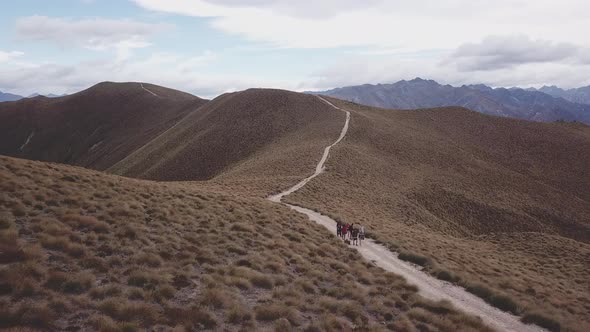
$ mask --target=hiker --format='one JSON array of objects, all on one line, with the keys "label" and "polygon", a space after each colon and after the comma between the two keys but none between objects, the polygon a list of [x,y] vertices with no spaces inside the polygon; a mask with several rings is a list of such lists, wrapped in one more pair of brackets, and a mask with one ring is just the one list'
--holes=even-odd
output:
[{"label": "hiker", "polygon": [[337,236],[340,237],[341,237],[342,233],[342,223],[339,221],[337,221],[336,229],[337,231]]},{"label": "hiker", "polygon": [[351,235],[352,237],[352,244],[358,246],[359,244],[359,229],[352,229]]},{"label": "hiker", "polygon": [[346,237],[349,226],[349,224],[345,224],[342,228],[342,233],[341,235],[343,240],[346,240]]},{"label": "hiker", "polygon": [[362,243],[362,240],[366,239],[365,238],[365,229],[363,225],[360,225],[359,236],[359,247]]},{"label": "hiker", "polygon": [[348,230],[349,235],[349,239],[352,240],[352,233],[354,230],[354,223],[351,223]]}]

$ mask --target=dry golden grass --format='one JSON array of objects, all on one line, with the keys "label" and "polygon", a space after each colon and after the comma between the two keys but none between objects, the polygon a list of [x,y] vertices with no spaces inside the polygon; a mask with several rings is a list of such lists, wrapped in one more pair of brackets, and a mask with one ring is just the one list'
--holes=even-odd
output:
[{"label": "dry golden grass", "polygon": [[[349,330],[353,327],[406,331],[486,329],[478,321],[455,312],[444,303],[432,304],[416,296],[416,290],[397,278],[367,264],[321,228],[285,208],[260,200],[310,175],[323,150],[339,134],[345,115],[310,96],[281,91],[256,89],[220,97],[113,168],[123,174],[160,179],[212,179],[206,182],[158,183],[123,178],[77,168],[0,157],[0,326],[52,329],[78,328],[111,331],[140,329],[155,325],[172,329],[262,329]],[[494,305],[522,315],[522,320],[556,329],[584,331],[590,329],[590,282],[588,278],[590,250],[590,178],[586,167],[590,164],[590,128],[579,124],[540,124],[485,116],[457,108],[414,111],[381,110],[333,100],[353,112],[348,137],[332,150],[326,172],[286,200],[366,226],[370,236],[439,278],[460,284]],[[92,150],[100,157],[119,160],[126,156]],[[251,121],[233,121],[242,116]]]},{"label": "dry golden grass", "polygon": [[363,261],[355,251],[348,248],[323,229],[287,208],[263,200],[207,192],[190,183],[159,183],[129,179],[68,166],[0,157],[0,328],[20,328],[66,330],[134,331],[153,327],[166,330],[281,330],[298,329],[311,331],[334,330],[427,330],[431,331],[488,330],[479,320],[455,311],[445,303],[430,303],[416,295],[416,290],[400,278]]},{"label": "dry golden grass", "polygon": [[[548,320],[546,325],[557,328],[551,321],[558,322],[562,330],[586,331],[590,329],[590,202],[590,177],[587,172],[590,161],[590,127],[581,125],[533,123],[487,116],[456,108],[408,111],[384,110],[333,100],[336,104],[352,111],[349,133],[333,150],[327,163],[327,172],[316,178],[299,191],[287,197],[287,201],[329,214],[336,212],[343,221],[363,224],[371,236],[395,251],[401,251],[404,258],[426,267],[432,274],[474,290],[491,303],[510,311],[521,313],[527,322]],[[412,318],[419,319],[421,311],[415,310]]]},{"label": "dry golden grass", "polygon": [[343,112],[334,109],[314,96],[274,89],[251,89],[245,91],[222,95],[192,113],[177,124],[173,130],[169,130],[109,169],[110,172],[127,176],[158,180],[213,180],[208,186],[220,185],[222,192],[242,192],[248,195],[263,196],[297,182],[312,173],[320,153],[339,134],[345,117]]}]

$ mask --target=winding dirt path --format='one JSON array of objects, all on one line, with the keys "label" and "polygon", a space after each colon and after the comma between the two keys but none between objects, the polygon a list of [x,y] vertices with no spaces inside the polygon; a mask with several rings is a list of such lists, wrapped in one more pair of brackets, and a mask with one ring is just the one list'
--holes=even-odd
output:
[{"label": "winding dirt path", "polygon": [[319,99],[333,107],[340,110],[346,112],[346,118],[344,126],[338,139],[334,143],[330,145],[325,148],[321,159],[317,165],[314,173],[310,176],[304,179],[292,187],[276,195],[270,196],[268,199],[271,201],[279,203],[283,197],[288,195],[300,189],[312,179],[316,177],[322,173],[325,169],[324,165],[329,155],[330,149],[335,145],[339,143],[345,136],[348,130],[349,123],[350,117],[350,112],[339,108],[323,98],[318,96]]},{"label": "winding dirt path", "polygon": [[154,96],[158,97],[160,96],[155,93],[144,87],[143,83],[140,83],[141,88],[146,91],[153,95]]},{"label": "winding dirt path", "polygon": [[[411,284],[416,285],[419,289],[419,294],[426,298],[433,300],[447,300],[460,310],[479,317],[489,326],[499,331],[528,331],[533,332],[545,330],[535,325],[527,325],[521,322],[518,317],[491,306],[480,298],[453,284],[435,278],[420,270],[414,265],[399,259],[397,254],[367,238],[361,246],[353,246],[364,258],[387,271],[403,276]],[[320,96],[316,96],[321,100],[334,108],[346,113],[346,121],[339,137],[334,143],[325,148],[323,155],[316,167],[314,174],[304,179],[292,187],[278,194],[268,197],[270,201],[287,205],[294,210],[308,216],[310,220],[322,225],[335,235],[336,231],[336,221],[322,214],[306,208],[281,202],[282,198],[300,189],[311,180],[321,174],[325,169],[324,165],[329,155],[330,149],[344,138],[348,130],[350,118],[350,112],[336,106]]]},{"label": "winding dirt path", "polygon": [[20,146],[19,150],[21,151],[27,146],[31,139],[34,135],[34,130],[33,130],[30,135],[29,135],[24,143]]}]

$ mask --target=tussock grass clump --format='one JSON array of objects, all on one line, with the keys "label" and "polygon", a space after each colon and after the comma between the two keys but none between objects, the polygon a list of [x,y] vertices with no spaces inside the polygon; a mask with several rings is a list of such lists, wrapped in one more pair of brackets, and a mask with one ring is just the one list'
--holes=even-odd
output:
[{"label": "tussock grass clump", "polygon": [[63,221],[67,224],[71,226],[79,229],[82,231],[91,231],[99,233],[105,233],[109,231],[109,225],[103,221],[98,220],[96,217],[92,216],[77,215],[73,214],[69,214],[63,217]]},{"label": "tussock grass clump", "polygon": [[161,266],[162,262],[159,256],[155,254],[151,253],[142,253],[137,256],[135,260],[136,260],[136,264],[141,265],[146,265],[150,267],[156,268]]},{"label": "tussock grass clump", "polygon": [[432,274],[438,278],[438,279],[455,283],[459,283],[461,280],[461,278],[453,273],[443,269],[438,268],[434,270]]},{"label": "tussock grass clump", "polygon": [[98,310],[116,320],[128,322],[139,322],[143,325],[148,326],[159,320],[161,314],[155,305],[145,303],[130,301],[123,298],[113,298],[102,301],[98,306]]},{"label": "tussock grass clump", "polygon": [[232,268],[229,273],[234,276],[240,278],[247,279],[250,283],[256,287],[268,289],[272,289],[274,284],[272,278],[264,274],[250,268],[243,266],[239,266],[241,267]]},{"label": "tussock grass clump", "polygon": [[164,285],[157,287],[153,295],[155,299],[169,299],[173,298],[176,293],[176,289],[173,286],[169,285]]},{"label": "tussock grass clump", "polygon": [[289,308],[285,306],[278,304],[266,304],[258,306],[254,308],[256,319],[260,321],[273,321],[290,316],[294,315],[294,312]]},{"label": "tussock grass clump", "polygon": [[523,315],[521,319],[524,323],[529,324],[535,324],[544,328],[552,332],[557,332],[561,331],[561,324],[557,321],[551,318],[545,316],[541,314],[535,313],[528,313],[528,312]]},{"label": "tussock grass clump", "polygon": [[200,297],[200,303],[205,306],[211,307],[216,309],[225,308],[229,307],[233,302],[232,295],[224,290],[216,288],[209,288],[202,293]]},{"label": "tussock grass clump", "polygon": [[486,287],[482,285],[478,284],[468,284],[465,289],[481,298],[490,304],[502,310],[507,311],[516,315],[519,315],[521,312],[519,305],[510,297],[502,294],[498,294]]},{"label": "tussock grass clump", "polygon": [[50,272],[47,279],[46,284],[47,287],[56,291],[67,293],[78,294],[85,292],[91,288],[94,282],[94,276],[88,273],[78,273],[76,274],[60,272]]},{"label": "tussock grass clump", "polygon": [[27,211],[26,206],[20,202],[16,202],[12,207],[12,214],[16,217],[21,217],[26,215]]},{"label": "tussock grass clump", "polygon": [[165,309],[165,315],[168,319],[169,322],[175,325],[180,324],[189,329],[212,329],[220,325],[217,317],[210,311],[205,308],[193,306],[188,308],[182,307],[172,306]]},{"label": "tussock grass clump", "polygon": [[26,254],[22,247],[18,244],[15,238],[7,239],[0,243],[0,263],[3,264],[18,262],[26,260]]},{"label": "tussock grass clump", "polygon": [[10,306],[9,304],[0,302],[0,328],[6,328],[27,326],[38,329],[53,329],[55,321],[58,317],[56,312],[50,308],[47,304],[39,303],[32,305],[22,305],[15,307]]},{"label": "tussock grass clump", "polygon": [[61,251],[75,258],[79,258],[85,255],[85,248],[82,244],[72,243],[72,239],[67,237],[61,236],[57,236],[47,235],[42,237],[41,238],[41,245],[47,249]]},{"label": "tussock grass clump", "polygon": [[427,257],[405,251],[403,251],[399,253],[398,258],[405,261],[411,262],[418,265],[426,267],[427,266],[431,264],[431,260]]},{"label": "tussock grass clump", "polygon": [[122,292],[122,290],[120,286],[116,285],[109,285],[107,286],[99,287],[91,289],[89,293],[90,296],[95,299],[102,299],[110,297],[114,297],[119,296]]},{"label": "tussock grass clump", "polygon": [[130,275],[127,280],[128,285],[137,287],[151,290],[160,284],[161,278],[157,274],[150,271],[143,271],[139,270],[137,271],[133,271]]},{"label": "tussock grass clump", "polygon": [[241,324],[248,321],[252,320],[254,317],[251,311],[247,308],[241,305],[236,305],[235,303],[229,310],[227,316],[228,321],[233,324]]}]

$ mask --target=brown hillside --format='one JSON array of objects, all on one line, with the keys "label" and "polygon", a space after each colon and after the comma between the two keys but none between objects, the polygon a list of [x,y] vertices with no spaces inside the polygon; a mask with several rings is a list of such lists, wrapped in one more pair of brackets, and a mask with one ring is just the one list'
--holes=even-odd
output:
[{"label": "brown hillside", "polygon": [[324,229],[286,207],[263,200],[202,191],[195,183],[160,183],[124,178],[70,166],[0,157],[0,328],[25,327],[43,330],[77,330],[130,331],[147,329],[162,330],[262,330],[351,331],[355,329],[377,331],[388,329],[399,331],[489,331],[478,319],[458,313],[447,304],[430,302],[417,296],[415,287],[407,285],[402,279],[361,260],[358,254],[333,237]]},{"label": "brown hillside", "polygon": [[270,191],[295,182],[312,172],[323,150],[338,134],[344,120],[343,114],[322,102],[314,96],[279,90],[265,89],[252,89],[241,92],[222,95],[201,108],[193,112],[172,128],[113,167],[108,171],[127,176],[160,180],[205,180],[217,176],[225,182],[248,187],[265,187],[268,182]]},{"label": "brown hillside", "polygon": [[453,279],[474,289],[480,284],[498,294],[508,295],[517,305],[515,311],[527,313],[535,312],[561,322],[562,326],[573,330],[586,331],[590,329],[590,179],[590,127],[578,124],[544,124],[487,116],[459,108],[447,108],[407,111],[372,108],[332,99],[339,106],[352,111],[349,134],[333,151],[328,162],[328,171],[310,182],[306,187],[287,198],[288,202],[339,215],[345,221],[364,224],[378,239],[406,253],[429,257],[428,270],[444,278]]},{"label": "brown hillside", "polygon": [[0,103],[0,154],[30,159],[66,163],[101,170],[108,168],[170,127],[189,112],[203,105],[206,101],[186,93],[145,83],[142,85],[157,96],[141,88],[141,83],[116,83],[104,82],[75,94],[58,98],[39,97],[12,102]]}]

